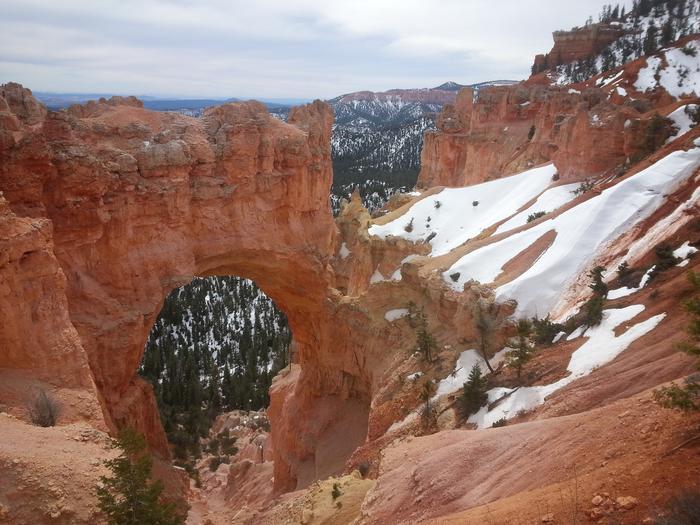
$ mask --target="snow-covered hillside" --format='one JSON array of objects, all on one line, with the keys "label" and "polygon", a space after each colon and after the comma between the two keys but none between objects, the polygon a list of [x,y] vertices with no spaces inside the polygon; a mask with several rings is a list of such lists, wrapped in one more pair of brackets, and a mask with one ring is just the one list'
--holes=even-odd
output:
[{"label": "snow-covered hillside", "polygon": [[[461,291],[466,283],[473,280],[486,284],[496,284],[496,296],[499,301],[517,300],[516,315],[542,317],[551,314],[566,318],[578,304],[569,304],[569,290],[581,275],[591,269],[600,255],[621,235],[659,208],[666,196],[688,180],[700,166],[700,146],[687,151],[673,151],[647,168],[557,214],[551,214],[576,197],[576,188],[571,185],[562,186],[553,180],[555,168],[550,164],[512,176],[463,188],[449,188],[419,200],[401,215],[386,223],[371,226],[368,233],[383,238],[393,236],[416,242],[428,242],[432,248],[429,256],[436,257],[450,253],[477,236],[481,238],[501,234],[501,238],[470,251],[460,257],[443,272],[443,280],[457,291]],[[531,250],[530,263],[518,271],[507,268],[519,257]],[[528,217],[536,211],[546,212],[542,219],[523,229],[514,230],[528,224]],[[534,199],[534,204],[522,209],[529,202]],[[690,200],[697,199],[697,191]]]},{"label": "snow-covered hillside", "polygon": [[608,46],[598,55],[554,68],[550,74],[552,82],[561,85],[584,81],[602,72],[610,70],[656,51],[683,37],[700,32],[700,0],[689,0],[681,2],[653,2],[645,1],[635,3],[635,7],[626,16],[610,20],[608,15],[601,15],[601,19],[624,30],[623,35]]}]

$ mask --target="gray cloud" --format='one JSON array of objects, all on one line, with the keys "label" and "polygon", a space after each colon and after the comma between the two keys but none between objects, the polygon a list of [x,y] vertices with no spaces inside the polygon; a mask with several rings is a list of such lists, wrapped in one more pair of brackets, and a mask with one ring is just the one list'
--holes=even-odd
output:
[{"label": "gray cloud", "polygon": [[605,0],[558,1],[554,0],[333,0],[254,0],[103,0],[94,3],[83,0],[4,0],[0,25],[0,82],[17,81],[33,89],[47,91],[146,94],[174,96],[311,97],[325,98],[362,89],[382,90],[397,87],[425,87],[451,80],[468,83],[500,78],[526,78],[535,53],[548,51],[553,30],[582,24],[589,15],[597,15]]}]

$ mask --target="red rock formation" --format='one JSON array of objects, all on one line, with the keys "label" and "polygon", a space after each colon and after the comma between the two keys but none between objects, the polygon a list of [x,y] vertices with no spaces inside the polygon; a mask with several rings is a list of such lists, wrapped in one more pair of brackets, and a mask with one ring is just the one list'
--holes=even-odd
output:
[{"label": "red rock formation", "polygon": [[585,88],[582,93],[568,88],[519,84],[521,85],[489,88],[481,91],[475,103],[471,89],[461,90],[455,105],[446,107],[437,122],[438,131],[426,132],[422,154],[422,164],[418,184],[422,187],[467,185],[520,172],[544,162],[554,162],[562,179],[573,181],[600,174],[625,163],[630,153],[632,142],[628,140],[625,124],[630,119],[646,119],[650,117],[629,106],[612,104],[605,91],[598,88]]},{"label": "red rock formation", "polygon": [[108,425],[134,424],[147,433],[152,445],[165,454],[167,449],[150,388],[136,374],[146,338],[166,293],[197,275],[234,274],[254,279],[288,313],[302,364],[320,351],[317,336],[331,276],[327,262],[334,245],[335,230],[327,201],[331,175],[329,139],[333,113],[320,101],[291,111],[288,125],[270,116],[260,103],[233,104],[210,109],[200,121],[175,114],[145,111],[136,99],[111,99],[48,114],[25,89],[15,84],[2,87],[0,190],[4,193],[0,223],[4,247],[0,270],[3,276],[0,305],[7,316],[0,331],[3,348],[0,364],[5,370],[23,370],[28,378],[51,378],[58,386],[87,388],[96,383]]},{"label": "red rock formation", "polygon": [[569,31],[553,31],[554,46],[549,53],[536,55],[533,67],[533,73],[537,73],[556,66],[571,63],[575,61],[597,55],[608,45],[620,37],[624,32],[620,26],[606,23],[598,23],[579,28],[574,28]]}]

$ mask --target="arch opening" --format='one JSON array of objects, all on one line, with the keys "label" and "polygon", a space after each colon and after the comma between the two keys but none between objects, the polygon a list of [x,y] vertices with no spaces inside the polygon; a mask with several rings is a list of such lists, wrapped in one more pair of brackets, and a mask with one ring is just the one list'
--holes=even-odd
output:
[{"label": "arch opening", "polygon": [[197,277],[190,283],[173,290],[166,298],[148,337],[138,373],[153,386],[159,413],[176,464],[192,468],[193,460],[201,455],[200,439],[207,436],[215,419],[223,413],[235,410],[255,411],[269,407],[269,390],[273,377],[289,364],[292,333],[286,316],[253,281],[233,276]]}]

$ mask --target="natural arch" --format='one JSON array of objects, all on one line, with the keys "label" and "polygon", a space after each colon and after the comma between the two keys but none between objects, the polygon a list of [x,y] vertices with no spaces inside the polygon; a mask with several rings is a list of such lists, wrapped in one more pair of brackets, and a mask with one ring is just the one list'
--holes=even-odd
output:
[{"label": "natural arch", "polygon": [[[237,275],[254,280],[287,314],[301,364],[273,386],[271,414],[275,447],[275,478],[278,489],[289,489],[319,470],[315,462],[323,447],[316,440],[321,433],[332,434],[340,414],[356,414],[360,425],[368,409],[368,381],[360,374],[361,363],[334,362],[329,350],[337,332],[330,259],[335,250],[336,231],[327,201],[332,178],[329,141],[333,116],[329,107],[319,101],[291,111],[288,124],[275,119],[257,102],[212,107],[201,119],[144,110],[136,99],[115,98],[72,108],[64,112],[46,112],[21,85],[7,85],[0,92],[1,223],[4,230],[21,232],[7,237],[9,259],[0,268],[10,285],[0,297],[0,309],[19,313],[0,329],[0,342],[15,349],[0,357],[0,369],[67,388],[88,388],[100,402],[107,427],[133,424],[146,433],[154,449],[168,453],[150,387],[136,375],[145,340],[167,293],[198,275]],[[41,333],[24,342],[20,334],[36,330],[37,316],[48,318],[57,337]],[[27,289],[40,278],[40,289],[28,294]],[[323,392],[325,401],[319,405],[313,398]],[[302,408],[306,417],[294,419]]]}]

